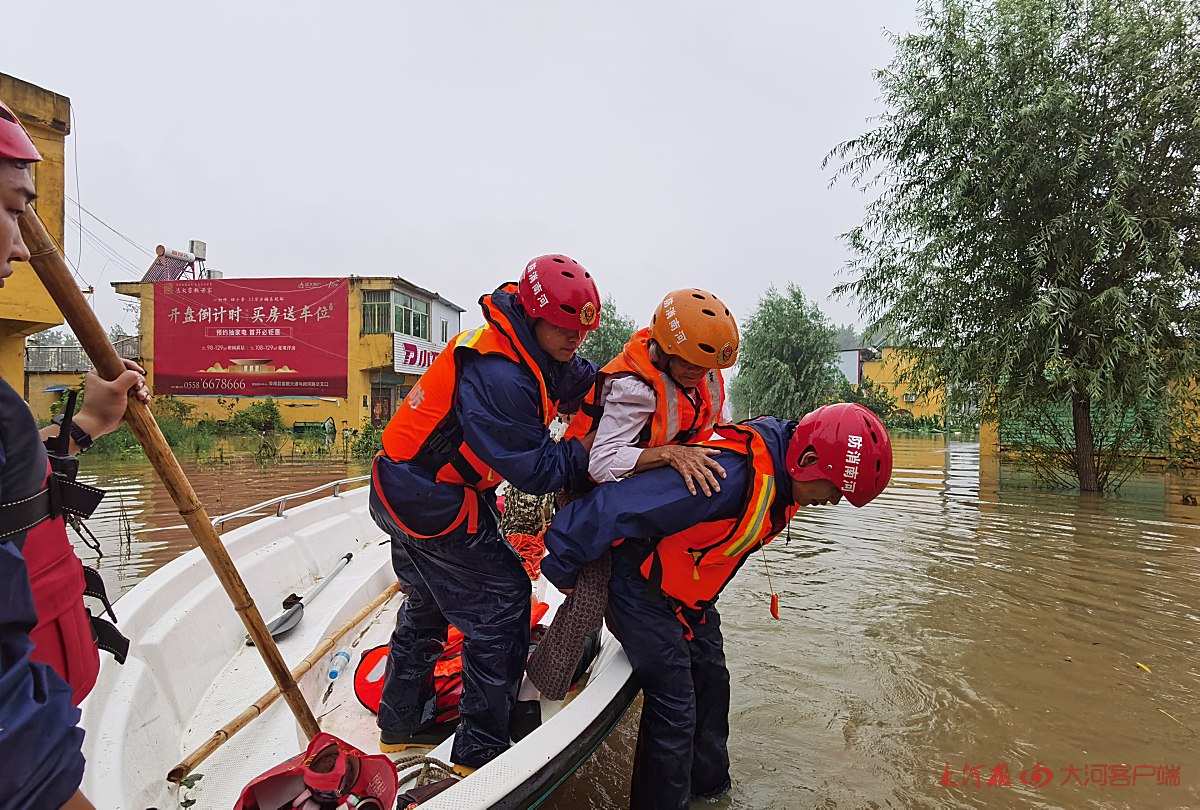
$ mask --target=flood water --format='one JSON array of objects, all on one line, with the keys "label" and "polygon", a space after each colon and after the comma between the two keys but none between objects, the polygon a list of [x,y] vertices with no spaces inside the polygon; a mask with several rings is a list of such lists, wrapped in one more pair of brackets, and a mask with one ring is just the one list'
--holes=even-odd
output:
[{"label": "flood water", "polygon": [[[1200,808],[1200,508],[1181,505],[1180,494],[1197,490],[1197,483],[1154,477],[1131,481],[1119,495],[1102,498],[1031,490],[1018,475],[980,467],[978,445],[948,438],[897,438],[894,479],[890,490],[865,510],[842,505],[801,510],[789,532],[767,547],[766,562],[781,600],[780,621],[770,619],[767,577],[758,558],[747,565],[719,601],[732,680],[731,751],[734,791],[711,808]],[[84,458],[84,479],[111,489],[93,528],[105,543],[101,571],[118,593],[193,545],[183,531],[146,531],[182,522],[146,463],[105,464]],[[223,514],[283,493],[366,472],[365,466],[327,461],[259,467],[251,462],[185,466],[210,515]],[[636,702],[607,743],[545,806],[557,809],[623,807],[637,724]]]}]

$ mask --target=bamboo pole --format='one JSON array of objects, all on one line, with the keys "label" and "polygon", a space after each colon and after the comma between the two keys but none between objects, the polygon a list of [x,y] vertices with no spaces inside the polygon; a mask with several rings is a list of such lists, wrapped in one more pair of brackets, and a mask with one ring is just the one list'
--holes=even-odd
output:
[{"label": "bamboo pole", "polygon": [[[264,712],[280,695],[280,687],[274,686],[224,726],[216,731],[206,742],[186,757],[167,774],[167,780],[174,783],[180,783],[199,765],[235,734]],[[394,583],[332,634],[317,645],[309,655],[291,670],[292,678],[298,681],[330,652],[335,644],[346,634],[400,591],[400,583]]]},{"label": "bamboo pole", "polygon": [[[301,694],[229,554],[219,538],[206,512],[163,436],[148,406],[135,397],[129,397],[125,418],[211,565],[306,736],[310,739],[320,732],[318,723]],[[65,262],[36,213],[27,209],[19,218],[21,234],[31,254],[30,263],[69,324],[101,377],[113,381],[126,370],[103,329],[84,299]]]}]

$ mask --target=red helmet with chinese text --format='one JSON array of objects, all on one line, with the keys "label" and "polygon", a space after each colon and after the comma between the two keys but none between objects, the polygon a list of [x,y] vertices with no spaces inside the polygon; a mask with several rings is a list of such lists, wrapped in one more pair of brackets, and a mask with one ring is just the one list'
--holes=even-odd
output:
[{"label": "red helmet with chinese text", "polygon": [[0,158],[28,162],[38,162],[42,159],[33,143],[16,116],[6,105],[0,102]]},{"label": "red helmet with chinese text", "polygon": [[600,325],[601,301],[596,285],[587,270],[576,261],[564,255],[551,254],[537,257],[529,262],[518,283],[518,300],[530,317],[543,319],[560,328],[579,331],[592,331]]},{"label": "red helmet with chinese text", "polygon": [[727,307],[714,294],[695,288],[687,288],[668,293],[656,309],[651,321],[651,335],[666,353],[677,356],[694,365],[709,369],[727,369],[736,363],[739,340],[737,324]]},{"label": "red helmet with chinese text", "polygon": [[[893,463],[892,445],[886,429],[877,415],[859,404],[838,403],[816,409],[800,420],[789,443],[785,460],[789,476],[798,481],[810,481],[822,478],[830,481],[850,503],[857,507],[865,506],[882,492],[889,482]],[[800,467],[801,458],[810,447],[816,452],[817,463]]]}]

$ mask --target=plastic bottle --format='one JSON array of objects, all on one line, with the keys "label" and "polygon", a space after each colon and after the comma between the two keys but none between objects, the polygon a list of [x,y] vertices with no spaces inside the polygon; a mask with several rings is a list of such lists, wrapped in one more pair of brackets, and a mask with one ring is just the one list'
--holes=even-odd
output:
[{"label": "plastic bottle", "polygon": [[345,650],[341,650],[332,655],[329,661],[327,673],[329,680],[335,680],[341,675],[350,661],[350,653]]}]

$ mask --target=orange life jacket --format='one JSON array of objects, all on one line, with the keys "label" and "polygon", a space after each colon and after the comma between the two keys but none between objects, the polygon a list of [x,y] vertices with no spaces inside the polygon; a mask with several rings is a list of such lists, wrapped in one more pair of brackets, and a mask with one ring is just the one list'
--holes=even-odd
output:
[{"label": "orange life jacket", "polygon": [[698,437],[708,438],[719,419],[725,396],[723,378],[719,370],[710,370],[705,378],[705,383],[695,388],[695,401],[664,371],[657,368],[652,362],[649,349],[650,329],[645,327],[634,334],[617,357],[604,366],[597,375],[595,384],[578,412],[571,420],[565,437],[581,439],[597,427],[604,410],[604,382],[615,376],[636,376],[654,389],[656,400],[655,413],[639,438],[639,447],[655,447],[689,442]]},{"label": "orange life jacket", "polygon": [[[398,408],[384,429],[382,438],[383,450],[378,454],[394,462],[415,462],[433,473],[437,482],[454,484],[481,493],[500,485],[502,478],[475,454],[465,442],[454,411],[462,353],[498,354],[516,363],[536,379],[540,393],[540,417],[548,427],[557,415],[557,403],[551,399],[540,367],[522,344],[510,319],[486,295],[481,300],[486,323],[482,327],[457,334],[434,360]],[[474,497],[464,497],[463,509],[446,532],[468,519],[468,530],[473,532],[479,501]],[[508,284],[501,290],[515,293],[516,284]],[[393,513],[392,517],[407,531],[405,524]],[[386,505],[387,499],[381,490],[376,490]]]},{"label": "orange life jacket", "polygon": [[[752,475],[739,517],[702,523],[662,539],[640,568],[650,587],[656,589],[679,605],[695,610],[701,610],[714,603],[720,593],[752,553],[767,543],[783,530],[797,509],[796,505],[786,501],[776,505],[775,463],[762,437],[752,429],[739,425],[720,425],[716,430],[718,437],[697,443],[701,446],[732,451],[749,457]],[[783,486],[790,486],[790,480],[785,480]]]}]

